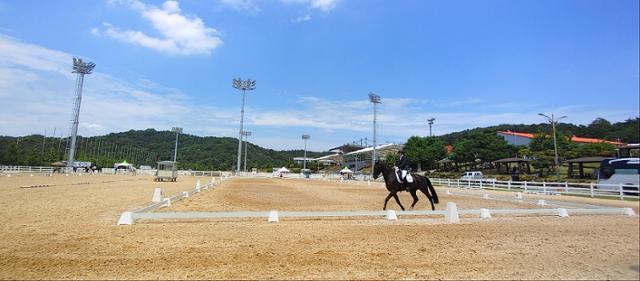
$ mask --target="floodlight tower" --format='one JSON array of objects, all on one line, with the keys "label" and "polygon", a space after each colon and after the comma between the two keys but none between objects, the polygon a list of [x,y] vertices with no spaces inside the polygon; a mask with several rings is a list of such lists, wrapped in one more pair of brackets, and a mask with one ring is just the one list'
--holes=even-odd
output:
[{"label": "floodlight tower", "polygon": [[427,120],[429,125],[429,136],[433,136],[432,133],[432,125],[434,124],[435,118],[431,117],[433,118],[431,118]]},{"label": "floodlight tower", "polygon": [[84,75],[91,74],[96,64],[92,62],[85,63],[82,59],[73,57],[73,69],[72,73],[77,73],[76,85],[75,94],[75,100],[73,110],[73,117],[70,130],[71,137],[71,141],[68,158],[67,167],[72,168],[75,160],[76,140],[79,121],[79,115],[81,103],[83,86]]},{"label": "floodlight tower", "polygon": [[247,172],[247,156],[248,140],[248,136],[252,135],[252,132],[250,131],[243,131],[242,134],[244,136],[244,140],[245,144],[244,143],[245,148],[244,157],[244,166],[243,171],[246,172]]},{"label": "floodlight tower", "polygon": [[373,103],[374,107],[373,124],[373,145],[372,162],[371,169],[372,175],[373,177],[373,172],[377,156],[376,153],[376,122],[377,108],[377,104],[381,104],[381,97],[377,95],[372,92],[369,92],[368,96],[371,103]]},{"label": "floodlight tower", "polygon": [[242,91],[242,98],[241,115],[238,145],[237,163],[236,170],[236,174],[240,174],[241,157],[242,151],[242,139],[243,125],[244,111],[245,97],[246,91],[250,91],[255,89],[256,85],[256,81],[251,79],[243,80],[240,78],[234,78],[232,86],[237,89]]},{"label": "floodlight tower", "polygon": [[174,155],[173,162],[176,162],[177,160],[177,156],[178,140],[178,136],[183,132],[183,128],[179,127],[172,127],[171,131],[176,132],[176,139],[175,144]]},{"label": "floodlight tower", "polygon": [[303,166],[303,170],[306,170],[306,165],[307,155],[306,150],[307,152],[307,140],[311,139],[310,138],[310,135],[306,134],[304,134],[303,133],[302,138],[304,141],[304,153]]},{"label": "floodlight tower", "polygon": [[559,166],[558,153],[556,135],[556,125],[559,121],[560,119],[567,118],[567,116],[562,116],[558,118],[555,118],[554,114],[551,114],[551,117],[541,113],[537,114],[544,117],[551,123],[552,127],[552,131],[553,133],[555,160],[556,172],[556,176],[557,182],[560,182]]}]

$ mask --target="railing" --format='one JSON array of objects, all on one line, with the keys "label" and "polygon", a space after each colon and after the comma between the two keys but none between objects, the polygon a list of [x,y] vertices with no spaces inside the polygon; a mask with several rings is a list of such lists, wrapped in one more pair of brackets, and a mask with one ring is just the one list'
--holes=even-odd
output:
[{"label": "railing", "polygon": [[52,173],[54,169],[54,168],[50,167],[32,166],[0,166],[0,173]]},{"label": "railing", "polygon": [[478,188],[485,189],[506,190],[523,191],[527,193],[557,194],[570,195],[593,197],[615,197],[623,200],[626,198],[633,198],[637,199],[639,195],[639,185],[619,184],[576,183],[564,182],[553,182],[521,181],[502,181],[494,179],[452,179],[430,178],[433,184],[451,187],[462,188]]}]

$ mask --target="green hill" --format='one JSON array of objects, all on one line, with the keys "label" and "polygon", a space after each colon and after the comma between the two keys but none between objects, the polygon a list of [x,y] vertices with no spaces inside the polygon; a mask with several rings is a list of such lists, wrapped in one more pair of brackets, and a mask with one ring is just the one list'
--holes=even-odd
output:
[{"label": "green hill", "polygon": [[[155,166],[156,160],[173,160],[175,141],[175,133],[170,131],[157,131],[153,129],[133,130],[101,136],[85,138],[78,137],[76,160],[97,162],[100,166],[111,167],[113,163],[125,160],[136,165],[148,165]],[[236,165],[238,142],[236,138],[224,137],[201,137],[182,133],[179,137],[178,160],[180,169],[205,170],[230,170]],[[45,165],[65,158],[66,139],[47,137],[45,141],[42,135],[31,135],[22,137],[0,137],[0,163],[6,165]],[[278,151],[265,148],[249,143],[247,156],[247,168],[255,167],[267,170],[273,167],[294,166],[293,158],[303,156],[303,150]],[[307,157],[318,157],[327,153],[307,151]]]}]

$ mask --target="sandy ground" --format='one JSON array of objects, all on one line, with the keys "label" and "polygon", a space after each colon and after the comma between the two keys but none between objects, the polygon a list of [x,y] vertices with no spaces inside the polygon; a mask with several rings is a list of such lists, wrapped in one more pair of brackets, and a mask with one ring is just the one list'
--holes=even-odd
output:
[{"label": "sandy ground", "polygon": [[[441,218],[401,219],[395,222],[382,219],[284,219],[279,223],[269,223],[261,219],[213,221],[143,221],[131,226],[115,226],[119,213],[149,204],[154,187],[160,186],[168,196],[192,188],[197,178],[183,176],[175,183],[155,183],[150,176],[57,176],[52,177],[20,175],[0,178],[0,214],[4,222],[0,225],[0,278],[5,279],[636,279],[640,279],[639,217],[614,216],[528,217],[495,217],[491,219],[464,218],[461,224],[443,224]],[[373,186],[316,181],[265,179],[234,179],[158,211],[285,210],[381,210],[386,191],[377,183]],[[459,208],[534,208],[536,205],[445,194],[444,188],[438,188],[441,202],[436,209],[444,209],[447,202],[456,202]],[[556,196],[552,199],[632,207],[638,212],[638,202],[580,199]],[[19,186],[48,183],[57,186],[26,189]],[[420,194],[417,209],[427,209],[426,197]],[[402,203],[408,208],[411,201],[407,194],[401,194]],[[390,201],[389,208],[399,210],[395,202]]]}]

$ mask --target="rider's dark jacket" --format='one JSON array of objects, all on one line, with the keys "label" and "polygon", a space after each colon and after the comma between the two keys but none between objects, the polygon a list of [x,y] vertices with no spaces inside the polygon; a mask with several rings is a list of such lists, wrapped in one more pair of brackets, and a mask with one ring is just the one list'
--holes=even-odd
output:
[{"label": "rider's dark jacket", "polygon": [[401,155],[396,166],[401,170],[409,170],[410,166],[406,158],[406,156],[402,155]]}]

